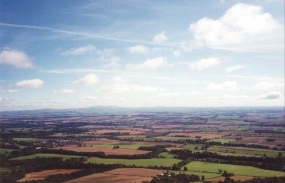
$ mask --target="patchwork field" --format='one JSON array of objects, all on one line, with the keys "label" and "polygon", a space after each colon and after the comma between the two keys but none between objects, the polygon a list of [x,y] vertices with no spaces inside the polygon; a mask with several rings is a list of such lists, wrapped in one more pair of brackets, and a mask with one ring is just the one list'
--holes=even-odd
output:
[{"label": "patchwork field", "polygon": [[17,141],[21,141],[34,142],[41,141],[44,139],[30,138],[13,138],[13,140]]},{"label": "patchwork field", "polygon": [[53,170],[46,170],[38,172],[33,172],[25,175],[25,177],[17,181],[20,182],[30,181],[37,180],[42,180],[51,175],[62,174],[68,174],[81,170],[79,169],[57,169]]},{"label": "patchwork field", "polygon": [[[193,161],[186,165],[187,169],[191,171],[202,171],[207,172],[218,173],[219,171],[219,169],[223,171],[225,170],[230,173],[234,173],[236,175],[255,176],[258,177],[267,177],[280,176],[284,176],[284,172],[269,170],[261,169],[249,166],[232,165],[226,164],[213,163],[205,162]],[[182,169],[180,170],[183,170],[183,166]]]},{"label": "patchwork field", "polygon": [[83,183],[81,182],[88,183],[94,183],[92,182],[101,183],[111,182],[122,183],[132,183],[145,181],[147,180],[149,181],[153,178],[151,177],[164,172],[163,170],[159,170],[142,168],[120,168],[102,173],[98,173],[90,175],[76,179],[65,182],[66,183]]},{"label": "patchwork field", "polygon": [[193,138],[200,137],[202,139],[210,139],[221,138],[223,135],[215,133],[199,133],[195,132],[197,133],[172,133],[168,134],[168,136],[173,137],[185,136],[186,137]]},{"label": "patchwork field", "polygon": [[60,149],[73,151],[80,152],[101,152],[99,151],[106,153],[106,155],[128,155],[141,154],[145,154],[149,152],[149,151],[142,150],[128,149],[120,148],[116,149],[112,148],[96,147],[79,147],[76,145],[72,145],[70,146],[55,148],[53,149]]},{"label": "patchwork field", "polygon": [[167,160],[163,158],[142,159],[106,159],[94,157],[90,157],[92,158],[88,158],[86,162],[88,163],[105,164],[116,164],[133,165],[145,167],[152,166],[164,166],[168,167],[181,161],[182,160],[168,158]]},{"label": "patchwork field", "polygon": [[35,155],[22,156],[15,158],[9,159],[12,160],[22,160],[29,159],[33,159],[38,157],[39,158],[43,158],[54,157],[63,158],[64,160],[66,159],[75,158],[79,158],[83,156],[70,155],[66,155],[54,154],[33,154]]},{"label": "patchwork field", "polygon": [[272,150],[268,149],[257,149],[253,148],[239,147],[234,147],[216,146],[212,146],[207,149],[209,151],[213,151],[218,153],[219,154],[226,154],[245,156],[262,156],[265,154],[269,157],[277,157],[279,152],[280,152],[283,154],[284,157],[285,153],[281,151]]}]

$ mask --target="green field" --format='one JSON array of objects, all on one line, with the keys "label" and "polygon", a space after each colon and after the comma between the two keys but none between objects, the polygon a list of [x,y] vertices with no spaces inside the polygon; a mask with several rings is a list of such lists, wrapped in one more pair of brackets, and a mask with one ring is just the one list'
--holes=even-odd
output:
[{"label": "green field", "polygon": [[221,142],[223,145],[223,143],[227,143],[235,141],[236,140],[230,139],[213,139],[206,141],[209,142]]},{"label": "green field", "polygon": [[176,163],[180,162],[181,160],[176,159],[172,159],[170,158],[166,160],[167,159],[162,158],[142,159],[106,159],[94,157],[90,158],[88,158],[86,162],[88,163],[105,164],[122,164],[131,166],[132,165],[147,167],[150,166],[165,166],[169,167]]},{"label": "green field", "polygon": [[39,158],[43,158],[54,157],[63,158],[64,160],[66,159],[75,158],[79,158],[83,156],[70,155],[66,155],[54,154],[35,154],[33,155],[23,156],[10,159],[11,160],[22,160],[29,159],[33,159],[38,157]]},{"label": "green field", "polygon": [[159,154],[159,158],[161,155],[161,157],[170,158],[174,158],[174,155],[169,153],[170,152],[163,152]]},{"label": "green field", "polygon": [[269,157],[277,157],[279,152],[281,152],[284,157],[285,153],[284,152],[282,153],[282,151],[278,151],[267,149],[258,149],[254,148],[238,147],[234,147],[216,146],[212,146],[207,149],[209,151],[213,151],[219,153],[217,154],[230,153],[235,155],[254,156],[262,156],[265,154]]},{"label": "green field", "polygon": [[[223,171],[225,170],[230,173],[234,173],[236,175],[242,175],[253,176],[264,177],[283,176],[284,176],[284,172],[268,170],[261,169],[249,166],[232,165],[226,164],[213,163],[205,162],[193,161],[186,165],[186,166],[188,169],[188,171],[198,171],[214,173],[219,173],[219,169],[221,169]],[[184,167],[183,166],[181,170],[183,170]]]},{"label": "green field", "polygon": [[17,151],[19,149],[10,149],[0,148],[0,154],[2,154],[9,153],[13,151]]},{"label": "green field", "polygon": [[1,167],[0,167],[0,173],[9,172],[11,171],[7,168]]},{"label": "green field", "polygon": [[33,142],[42,141],[42,139],[32,138],[13,138],[13,140],[18,141],[22,141]]}]

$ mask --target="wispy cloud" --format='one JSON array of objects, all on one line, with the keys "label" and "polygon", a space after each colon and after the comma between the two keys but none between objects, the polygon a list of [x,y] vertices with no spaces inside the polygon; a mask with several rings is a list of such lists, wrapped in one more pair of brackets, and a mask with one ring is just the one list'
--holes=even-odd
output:
[{"label": "wispy cloud", "polygon": [[141,69],[154,70],[164,65],[166,65],[166,63],[165,58],[161,57],[157,57],[152,59],[147,59],[147,60],[140,64],[129,64],[125,67],[127,68],[132,69]]},{"label": "wispy cloud", "polygon": [[80,36],[89,38],[100,39],[108,40],[113,41],[126,42],[130,43],[145,44],[161,46],[172,47],[176,47],[183,48],[183,46],[182,45],[172,44],[167,44],[155,42],[150,42],[134,40],[129,39],[125,39],[110,37],[102,35],[97,35],[93,33],[92,34],[83,32],[78,32],[65,30],[52,28],[48,27],[37,26],[29,25],[17,24],[1,23],[0,21],[0,26],[12,27],[19,28],[34,29],[38,30],[51,31],[65,34],[72,35]]},{"label": "wispy cloud", "polygon": [[218,91],[228,90],[232,91],[233,90],[237,90],[237,83],[232,81],[226,81],[226,82],[219,84],[212,83],[208,85],[207,90]]},{"label": "wispy cloud", "polygon": [[227,73],[233,72],[233,71],[241,69],[247,68],[247,66],[241,65],[235,65],[237,66],[229,67],[228,67],[225,69]]},{"label": "wispy cloud", "polygon": [[73,94],[77,93],[77,91],[72,89],[64,89],[60,90],[54,90],[53,93],[58,94]]},{"label": "wispy cloud", "polygon": [[68,50],[62,52],[62,54],[66,56],[71,55],[79,55],[93,51],[96,49],[93,45],[89,44],[89,45],[77,48],[72,48]]}]

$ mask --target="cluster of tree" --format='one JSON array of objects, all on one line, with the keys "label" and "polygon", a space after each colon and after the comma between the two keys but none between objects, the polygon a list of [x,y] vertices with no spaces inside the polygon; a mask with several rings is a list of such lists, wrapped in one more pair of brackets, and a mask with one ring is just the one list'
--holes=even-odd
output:
[{"label": "cluster of tree", "polygon": [[0,148],[14,149],[20,149],[19,146],[18,146],[14,143],[10,144],[2,143],[0,144]]},{"label": "cluster of tree", "polygon": [[[191,159],[190,158],[185,160],[178,162],[180,163],[175,164],[172,166],[172,170],[179,170],[184,166],[191,162]],[[188,170],[187,167],[184,167],[184,171],[187,171]]]},{"label": "cluster of tree", "polygon": [[285,158],[280,156],[276,157],[277,158],[271,157],[257,157],[237,156],[230,156],[228,155],[226,156],[215,153],[205,151],[201,152],[193,152],[190,150],[185,150],[175,149],[170,151],[170,153],[176,155],[176,158],[182,159],[183,160],[191,157],[191,158],[199,160],[202,159],[203,161],[207,161],[217,163],[231,164],[240,165],[252,166],[264,169],[275,170],[284,171]]},{"label": "cluster of tree", "polygon": [[217,183],[285,183],[285,177],[277,177],[261,178],[254,178],[250,180],[242,181],[238,180],[236,181],[232,179],[229,177],[225,177],[224,181],[220,181]]},{"label": "cluster of tree", "polygon": [[199,181],[200,179],[198,175],[190,174],[192,175],[184,174],[164,173],[163,175],[159,175],[154,177],[153,178],[150,182],[148,181],[144,181],[141,183],[188,183],[194,181]]},{"label": "cluster of tree", "polygon": [[155,151],[166,148],[171,147],[173,146],[171,145],[157,145],[153,146],[141,146],[137,149],[142,150],[151,151]]}]

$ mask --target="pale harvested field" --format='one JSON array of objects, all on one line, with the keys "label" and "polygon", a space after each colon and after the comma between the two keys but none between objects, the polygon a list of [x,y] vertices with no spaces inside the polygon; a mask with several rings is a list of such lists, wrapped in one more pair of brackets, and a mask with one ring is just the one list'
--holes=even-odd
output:
[{"label": "pale harvested field", "polygon": [[103,152],[107,155],[128,155],[141,154],[145,154],[149,152],[149,151],[142,150],[128,149],[120,149],[122,148],[116,149],[111,148],[95,147],[79,147],[76,145],[72,145],[70,146],[54,148],[55,149],[60,149],[73,151],[80,152]]},{"label": "pale harvested field", "polygon": [[198,133],[194,132],[196,133],[171,133],[167,135],[171,137],[179,136],[183,136],[181,135],[191,138],[195,138],[197,136],[201,136],[202,139],[210,139],[219,138],[223,136],[224,135],[213,133],[214,134],[208,133]]},{"label": "pale harvested field", "polygon": [[68,174],[81,170],[79,169],[56,169],[52,170],[45,170],[43,171],[30,173],[25,175],[25,177],[17,181],[20,182],[36,180],[42,180],[51,175],[62,174]]},{"label": "pale harvested field", "polygon": [[119,183],[137,183],[148,180],[148,181],[152,180],[152,176],[163,173],[163,170],[159,170],[142,168],[121,168],[113,170],[102,173],[98,173],[90,175],[76,179],[65,182],[68,183],[83,183],[81,182],[88,183],[95,183],[93,182],[100,183],[114,182]]},{"label": "pale harvested field", "polygon": [[[239,180],[241,181],[250,180],[254,178],[255,177],[249,176],[235,175],[230,178],[235,180],[235,181]],[[214,181],[212,182],[224,181],[225,177],[221,176],[220,177],[210,178],[212,179],[207,179],[207,181]]]},{"label": "pale harvested field", "polygon": [[149,130],[143,129],[136,129],[130,130],[132,129],[117,130],[113,130],[109,129],[111,130],[99,130],[95,132],[95,134],[100,135],[107,133],[127,133],[131,135],[135,135],[144,133],[148,131]]},{"label": "pale harvested field", "polygon": [[168,128],[172,128],[170,129],[174,128],[178,128],[182,126],[181,124],[177,125],[152,125],[151,127],[155,129],[159,128],[163,129]]}]

